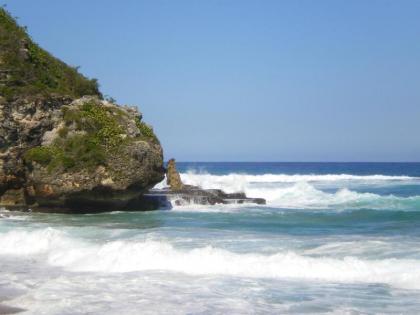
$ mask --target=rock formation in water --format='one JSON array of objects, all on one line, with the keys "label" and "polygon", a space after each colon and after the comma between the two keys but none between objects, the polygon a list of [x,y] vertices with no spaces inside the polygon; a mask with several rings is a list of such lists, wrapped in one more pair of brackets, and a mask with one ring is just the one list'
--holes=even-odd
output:
[{"label": "rock formation in water", "polygon": [[174,204],[178,206],[193,204],[204,205],[227,204],[266,204],[266,200],[262,198],[257,198],[247,197],[245,193],[227,193],[220,189],[205,189],[201,187],[191,185],[187,185],[182,182],[180,175],[176,169],[176,164],[174,159],[170,159],[167,164],[166,175],[168,188],[160,189],[153,189],[146,193],[141,198],[141,204],[148,209],[153,209],[165,207],[170,208]]},{"label": "rock formation in water", "polygon": [[74,68],[55,58],[35,44],[26,33],[4,9],[0,9],[0,205],[9,206],[29,207],[35,210],[82,212],[122,209],[137,199],[147,190],[163,179],[164,171],[161,145],[150,127],[142,121],[142,116],[136,108],[119,106],[102,98],[96,80],[87,79]]},{"label": "rock formation in water", "polygon": [[181,180],[180,175],[177,170],[176,168],[175,159],[170,159],[167,164],[166,174],[167,184],[170,188],[172,190],[179,190],[184,188],[184,186]]},{"label": "rock formation in water", "polygon": [[206,189],[196,186],[185,185],[182,190],[162,189],[151,189],[141,197],[141,203],[145,208],[150,210],[158,208],[170,208],[174,205],[179,206],[192,205],[198,205],[235,204],[237,205],[242,204],[252,204],[265,205],[266,203],[266,199],[249,197],[244,193],[227,193],[220,189]]}]

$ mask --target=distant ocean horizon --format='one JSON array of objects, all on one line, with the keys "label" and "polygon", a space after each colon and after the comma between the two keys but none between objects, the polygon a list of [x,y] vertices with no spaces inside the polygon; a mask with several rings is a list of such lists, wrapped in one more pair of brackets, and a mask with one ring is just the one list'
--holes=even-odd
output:
[{"label": "distant ocean horizon", "polygon": [[[228,192],[245,192],[248,196],[266,199],[267,205],[219,205],[173,204],[171,208],[147,212],[116,212],[86,215],[69,215],[13,212],[6,209],[0,210],[0,292],[9,298],[1,303],[26,309],[28,314],[76,314],[80,313],[111,314],[134,314],[139,310],[144,314],[417,314],[420,307],[420,162],[176,162],[184,183],[209,188],[218,188]],[[164,180],[156,188],[166,187]]]},{"label": "distant ocean horizon", "polygon": [[180,171],[184,171],[195,168],[206,169],[210,171],[229,171],[232,166],[237,170],[247,172],[250,166],[254,171],[267,172],[271,171],[280,172],[280,171],[289,173],[298,172],[332,172],[336,173],[343,172],[356,172],[359,174],[372,174],[376,172],[385,172],[388,174],[398,174],[405,171],[412,173],[420,174],[420,162],[414,161],[379,162],[363,161],[350,162],[336,161],[311,161],[307,162],[303,161],[219,161],[185,161],[177,160],[177,165]]}]

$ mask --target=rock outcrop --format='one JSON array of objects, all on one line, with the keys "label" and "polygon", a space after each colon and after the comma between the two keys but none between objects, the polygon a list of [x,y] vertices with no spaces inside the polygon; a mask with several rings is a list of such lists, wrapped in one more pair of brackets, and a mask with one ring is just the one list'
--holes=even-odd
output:
[{"label": "rock outcrop", "polygon": [[172,190],[177,191],[175,190],[180,190],[184,188],[184,186],[181,180],[180,175],[176,169],[175,159],[170,159],[167,164],[166,174],[167,184],[170,188]]},{"label": "rock outcrop", "polygon": [[176,204],[191,203],[204,204],[251,203],[263,204],[266,200],[246,197],[244,193],[228,194],[220,190],[210,190],[183,184],[173,159],[168,162],[167,177],[169,189],[158,190],[150,189],[164,178],[163,156],[160,144],[151,127],[144,123],[141,115],[136,108],[118,105],[111,101],[104,100],[95,79],[89,79],[80,74],[76,68],[67,65],[38,46],[4,9],[0,7],[0,206],[43,211],[82,213],[116,210],[153,210],[172,202]]},{"label": "rock outcrop", "polygon": [[266,204],[266,200],[262,198],[257,198],[247,197],[245,193],[227,193],[220,189],[204,189],[200,187],[191,185],[187,185],[182,182],[180,175],[176,169],[176,164],[174,159],[170,159],[167,164],[166,175],[168,188],[156,189],[151,189],[137,200],[136,201],[138,205],[142,204],[142,208],[150,210],[160,208],[170,208],[173,206],[180,206],[193,204],[198,205],[234,204],[256,204],[261,205]]},{"label": "rock outcrop", "polygon": [[253,204],[264,205],[266,204],[266,200],[262,198],[257,198],[247,197],[245,193],[226,193],[219,189],[204,189],[200,187],[185,185],[183,189],[175,191],[171,189],[152,189],[141,197],[141,202],[145,208],[150,210],[158,208],[170,208],[174,205],[177,206],[192,205],[190,204],[201,205],[232,204]]},{"label": "rock outcrop", "polygon": [[74,68],[70,67],[43,50],[32,41],[23,28],[19,27],[6,11],[0,8],[0,205],[46,211],[80,212],[104,211],[124,208],[164,178],[162,148],[151,127],[144,123],[141,115],[136,108],[117,105],[102,98],[96,80],[87,79]]},{"label": "rock outcrop", "polygon": [[94,97],[85,97],[69,102],[63,101],[60,105],[55,102],[10,103],[0,110],[0,114],[7,118],[0,123],[0,136],[3,141],[1,148],[0,163],[0,202],[4,205],[27,206],[42,210],[68,209],[72,211],[82,208],[84,212],[91,208],[94,211],[122,209],[131,201],[162,180],[164,176],[162,149],[151,128],[141,121],[141,116],[135,108],[122,107]]}]

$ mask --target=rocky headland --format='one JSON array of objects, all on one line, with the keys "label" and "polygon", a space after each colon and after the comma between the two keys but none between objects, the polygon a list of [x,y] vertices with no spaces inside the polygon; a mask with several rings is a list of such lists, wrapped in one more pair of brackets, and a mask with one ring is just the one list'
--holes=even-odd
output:
[{"label": "rocky headland", "polygon": [[164,178],[163,156],[160,144],[151,127],[144,122],[136,107],[119,106],[112,101],[103,100],[96,80],[87,78],[78,72],[77,68],[71,67],[54,57],[38,46],[4,9],[0,9],[0,205],[8,207],[44,211],[102,211],[124,207]]},{"label": "rocky headland", "polygon": [[162,181],[165,175],[162,148],[152,128],[146,124],[137,108],[117,105],[114,100],[105,100],[100,91],[96,79],[89,79],[78,72],[78,68],[69,66],[39,47],[4,9],[0,7],[0,206],[17,209],[37,211],[81,213],[117,210],[152,210],[175,198],[175,203],[192,202],[203,204],[256,202],[265,203],[260,199],[247,198],[244,194],[227,194],[220,190],[207,190],[183,184],[176,169],[174,160],[169,161],[167,171],[169,189],[151,190],[154,185]]}]

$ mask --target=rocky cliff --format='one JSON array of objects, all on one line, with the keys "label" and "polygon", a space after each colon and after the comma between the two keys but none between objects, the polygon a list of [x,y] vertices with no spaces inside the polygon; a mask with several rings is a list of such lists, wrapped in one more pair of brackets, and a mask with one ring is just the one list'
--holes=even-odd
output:
[{"label": "rocky cliff", "polygon": [[108,101],[103,100],[96,81],[85,77],[72,67],[55,58],[35,44],[25,32],[4,9],[0,9],[0,205],[21,207],[49,211],[79,211],[84,212],[121,209],[130,204],[148,189],[164,178],[164,172],[161,146],[151,127],[144,123],[141,115],[136,108],[120,106]]}]

